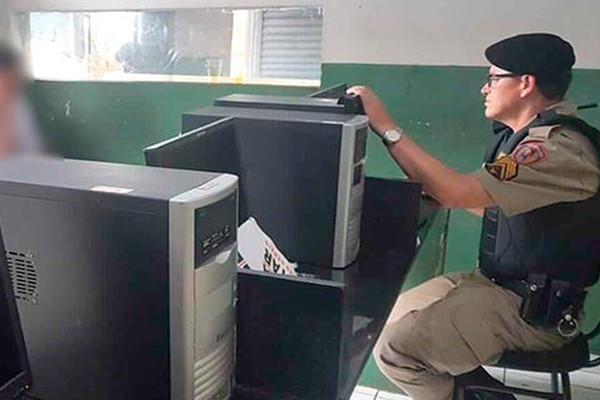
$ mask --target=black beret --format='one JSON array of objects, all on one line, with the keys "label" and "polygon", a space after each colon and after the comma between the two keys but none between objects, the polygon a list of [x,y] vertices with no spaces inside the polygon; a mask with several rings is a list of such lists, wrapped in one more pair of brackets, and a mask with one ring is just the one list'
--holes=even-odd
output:
[{"label": "black beret", "polygon": [[514,36],[500,41],[488,47],[485,51],[485,56],[491,64],[510,72],[517,74],[529,74],[541,78],[548,78],[559,77],[569,71],[575,62],[575,56],[573,48],[568,42],[556,35],[544,33],[533,33]]}]

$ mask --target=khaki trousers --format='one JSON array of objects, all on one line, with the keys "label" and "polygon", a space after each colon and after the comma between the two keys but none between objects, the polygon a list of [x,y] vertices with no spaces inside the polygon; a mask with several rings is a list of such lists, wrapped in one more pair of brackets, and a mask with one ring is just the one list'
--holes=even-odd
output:
[{"label": "khaki trousers", "polygon": [[401,295],[398,299],[373,353],[379,369],[393,382],[415,400],[451,400],[454,392],[454,376],[472,371],[482,365],[494,365],[505,351],[536,351],[554,349],[562,346],[568,342],[556,332],[533,328],[520,318],[519,313],[521,298],[516,294],[493,283],[479,272],[449,274],[435,278]]}]

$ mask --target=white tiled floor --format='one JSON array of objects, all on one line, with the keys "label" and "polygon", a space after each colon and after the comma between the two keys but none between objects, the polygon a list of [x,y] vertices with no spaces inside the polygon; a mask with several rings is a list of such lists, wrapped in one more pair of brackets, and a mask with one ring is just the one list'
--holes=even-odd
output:
[{"label": "white tiled floor", "polygon": [[386,392],[380,391],[370,388],[359,386],[355,390],[350,400],[411,400],[408,396]]},{"label": "white tiled floor", "polygon": [[[582,370],[570,374],[572,389],[573,400],[600,400],[600,367]],[[486,368],[491,375],[511,386],[534,389],[549,390],[550,386],[549,375],[529,372],[515,371],[513,370],[509,371],[499,368]],[[350,400],[411,400],[408,396],[404,395],[380,391],[369,387],[357,386]],[[527,397],[519,397],[520,400],[528,400],[533,398]]]}]

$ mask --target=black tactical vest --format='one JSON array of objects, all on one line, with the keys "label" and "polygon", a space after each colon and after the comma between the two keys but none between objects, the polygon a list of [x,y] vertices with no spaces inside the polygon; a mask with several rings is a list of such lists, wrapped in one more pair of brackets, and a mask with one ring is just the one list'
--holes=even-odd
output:
[{"label": "black tactical vest", "polygon": [[[512,279],[526,279],[528,274],[533,273],[547,274],[549,278],[568,281],[581,288],[593,285],[598,281],[600,269],[600,192],[590,198],[582,201],[557,203],[514,216],[508,217],[497,207],[485,209],[480,247],[479,265],[484,274],[501,280]],[[531,128],[543,126],[561,125],[588,137],[594,145],[600,158],[600,132],[578,118],[558,114],[553,111],[544,111],[529,126],[522,131],[514,133],[508,128],[496,124],[494,141],[486,156],[486,163],[494,163],[499,153],[510,154],[520,142],[527,137]]]}]

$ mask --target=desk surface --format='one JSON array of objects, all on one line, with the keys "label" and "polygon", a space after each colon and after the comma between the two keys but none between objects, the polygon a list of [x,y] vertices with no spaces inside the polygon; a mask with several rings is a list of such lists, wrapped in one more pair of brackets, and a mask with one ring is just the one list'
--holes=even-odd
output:
[{"label": "desk surface", "polygon": [[[268,383],[275,382],[279,392],[267,391],[264,386],[239,384],[235,389],[234,400],[345,400],[349,399],[401,288],[415,285],[433,275],[439,270],[441,258],[440,238],[445,235],[447,212],[440,212],[435,203],[426,200],[420,203],[421,218],[415,218],[411,229],[388,230],[385,221],[390,211],[383,207],[384,213],[371,212],[376,208],[366,202],[366,221],[375,221],[383,226],[382,235],[374,240],[367,235],[357,261],[345,269],[337,270],[300,265],[297,276],[273,278],[271,274],[255,271],[240,271],[240,299],[239,308],[248,307],[250,318],[238,327],[238,337],[252,338],[256,347],[250,349],[251,360],[238,357],[238,365],[251,370],[235,371],[238,376],[257,377]],[[260,376],[264,370],[252,376],[252,367],[263,361],[278,368],[266,371],[274,375]],[[249,280],[268,282],[256,293],[242,288],[242,283]],[[251,321],[253,317],[260,314],[264,307],[270,326]],[[266,339],[258,331],[254,336],[241,333],[256,329],[278,334]],[[383,252],[381,242],[386,242],[390,235],[393,246]],[[288,288],[303,291],[305,296],[296,296],[298,292],[287,292]],[[317,390],[318,395],[306,394],[306,387]],[[283,303],[271,304],[274,293]],[[413,268],[423,256],[425,260],[418,268]],[[416,247],[415,236],[419,238],[420,245]],[[268,315],[273,306],[276,313]],[[248,301],[242,302],[242,296],[246,296]],[[290,323],[297,330],[289,330]],[[414,208],[409,214],[417,214]],[[288,357],[290,346],[292,357]],[[263,351],[265,343],[268,349]]]},{"label": "desk surface", "polygon": [[[310,398],[298,385],[315,388],[316,392],[312,396],[326,396],[332,399],[349,399],[400,291],[405,284],[412,286],[440,272],[443,250],[439,248],[441,236],[445,235],[447,211],[440,212],[436,203],[426,200],[421,203],[421,216],[417,234],[420,244],[417,248],[408,244],[411,239],[414,243],[414,232],[407,232],[407,239],[399,241],[408,245],[384,253],[362,249],[356,262],[343,270],[336,270],[300,265],[297,276],[281,278],[293,281],[305,281],[311,283],[301,292],[293,293],[285,301],[298,301],[299,293],[306,299],[306,307],[321,307],[316,318],[296,323],[293,327],[306,327],[307,333],[289,333],[282,327],[277,329],[256,325],[246,331],[243,326],[253,323],[244,320],[239,334],[274,335],[270,340],[252,344],[257,346],[250,360],[238,359],[242,380],[255,383],[265,378],[246,371],[255,365],[258,370],[272,357],[291,358],[298,357],[299,352],[278,349],[272,341],[282,340],[299,345],[298,351],[314,351],[309,342],[331,340],[332,346],[339,341],[342,347],[340,360],[338,365],[339,375],[334,377],[327,376],[328,363],[321,365],[325,360],[338,358],[338,353],[314,355],[314,366],[307,363],[300,367],[289,364],[285,366],[285,360],[278,360],[282,369],[299,368],[290,377],[284,378],[269,366],[264,368],[270,375],[268,383],[281,390],[276,394],[258,385],[237,385],[234,400],[293,400]],[[338,338],[334,329],[324,328],[319,318],[327,319],[327,323],[335,324],[337,310],[329,304],[335,301],[337,294],[341,292],[343,307],[339,318],[344,329]],[[256,271],[244,271],[240,278],[264,279],[270,274]],[[324,381],[338,379],[336,395],[332,395],[324,386]],[[417,272],[410,269],[422,255],[427,259]],[[275,292],[279,286],[274,285],[265,289],[265,293],[282,296]],[[263,299],[254,301],[256,307],[265,307]],[[297,313],[300,309],[296,304],[290,307],[290,313]],[[311,367],[325,369],[322,376]],[[285,307],[276,308],[276,313],[285,313]],[[264,347],[264,357],[258,356]],[[318,296],[321,302],[314,300],[313,296]],[[289,386],[290,392],[284,393]],[[260,293],[251,295],[260,297]],[[249,345],[242,341],[242,346]]]}]

